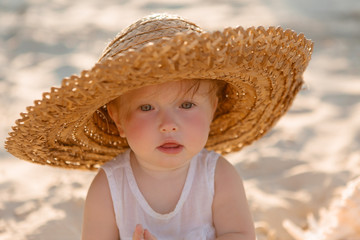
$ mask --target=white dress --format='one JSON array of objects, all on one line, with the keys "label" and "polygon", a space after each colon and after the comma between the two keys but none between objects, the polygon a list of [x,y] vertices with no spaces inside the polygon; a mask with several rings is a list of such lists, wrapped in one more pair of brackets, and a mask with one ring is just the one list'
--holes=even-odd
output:
[{"label": "white dress", "polygon": [[138,188],[130,163],[130,150],[129,150],[103,165],[102,168],[105,172],[108,180],[116,218],[117,227],[118,227],[121,240],[131,240],[136,224],[140,224],[147,229],[159,240],[208,240],[215,239],[215,231],[212,218],[212,205],[214,193],[214,179],[216,163],[219,156],[217,153],[204,149],[191,160],[185,184],[182,191],[180,198],[174,210],[167,214],[160,214],[154,211],[149,205]]}]

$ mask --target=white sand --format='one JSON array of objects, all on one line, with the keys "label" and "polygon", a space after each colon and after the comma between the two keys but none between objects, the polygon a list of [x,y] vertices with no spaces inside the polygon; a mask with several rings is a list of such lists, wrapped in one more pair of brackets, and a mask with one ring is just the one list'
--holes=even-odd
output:
[{"label": "white sand", "polygon": [[[139,18],[153,12],[167,12],[179,14],[197,23],[205,29],[212,30],[226,26],[279,25],[304,33],[315,42],[315,52],[305,75],[306,89],[299,94],[290,111],[264,138],[240,152],[227,156],[243,176],[259,239],[293,239],[283,226],[283,221],[288,219],[298,226],[307,229],[306,216],[312,212],[317,219],[320,208],[328,207],[333,198],[346,183],[359,175],[360,169],[360,42],[360,0],[337,1],[333,0],[304,1],[284,0],[269,1],[251,0],[207,1],[193,0],[173,1],[167,0],[139,1],[53,0],[1,0],[0,8],[0,142],[4,142],[8,132],[21,112],[52,85],[59,85],[62,78],[78,72],[83,68],[90,68],[100,54],[103,47],[117,32]],[[35,165],[16,159],[5,151],[2,145],[0,153],[0,239],[34,239],[38,240],[61,239],[80,239],[82,210],[86,191],[95,173],[70,171]]]}]

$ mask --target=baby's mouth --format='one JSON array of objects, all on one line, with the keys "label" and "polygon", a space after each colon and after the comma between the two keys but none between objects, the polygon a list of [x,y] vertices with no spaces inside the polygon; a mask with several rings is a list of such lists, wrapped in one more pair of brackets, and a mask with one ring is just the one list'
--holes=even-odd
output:
[{"label": "baby's mouth", "polygon": [[176,154],[182,151],[183,147],[183,145],[176,143],[165,143],[161,145],[158,148],[156,148],[162,152],[169,154]]}]

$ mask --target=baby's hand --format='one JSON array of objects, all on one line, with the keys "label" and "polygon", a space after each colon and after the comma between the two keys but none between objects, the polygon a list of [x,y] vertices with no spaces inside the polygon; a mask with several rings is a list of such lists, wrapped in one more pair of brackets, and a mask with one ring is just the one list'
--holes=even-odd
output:
[{"label": "baby's hand", "polygon": [[146,229],[144,230],[141,224],[137,224],[133,235],[133,240],[158,240]]}]

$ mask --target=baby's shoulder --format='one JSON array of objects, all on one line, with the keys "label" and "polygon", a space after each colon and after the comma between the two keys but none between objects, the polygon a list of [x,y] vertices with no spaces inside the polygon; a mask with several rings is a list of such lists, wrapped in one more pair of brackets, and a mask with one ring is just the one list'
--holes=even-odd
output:
[{"label": "baby's shoulder", "polygon": [[101,168],[93,180],[90,186],[87,197],[87,201],[94,202],[98,202],[104,200],[98,197],[100,196],[110,196],[110,191],[108,183],[108,180],[105,171],[104,172]]},{"label": "baby's shoulder", "polygon": [[122,153],[121,153],[115,157],[111,160],[107,162],[103,165],[100,167],[107,172],[109,170],[113,170],[119,168],[123,168],[128,165],[129,159],[129,154],[126,152]]},{"label": "baby's shoulder", "polygon": [[241,178],[238,172],[234,166],[224,157],[220,154],[217,159],[215,174],[215,183],[221,185],[226,183],[237,182],[241,182]]},{"label": "baby's shoulder", "polygon": [[203,149],[198,155],[197,159],[200,161],[207,163],[210,162],[214,162],[216,163],[218,159],[221,155],[220,154],[213,151],[210,151],[206,149]]}]

